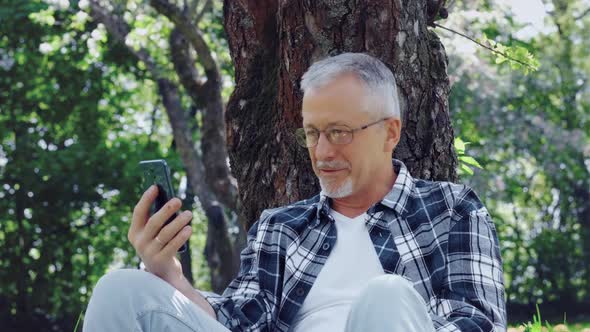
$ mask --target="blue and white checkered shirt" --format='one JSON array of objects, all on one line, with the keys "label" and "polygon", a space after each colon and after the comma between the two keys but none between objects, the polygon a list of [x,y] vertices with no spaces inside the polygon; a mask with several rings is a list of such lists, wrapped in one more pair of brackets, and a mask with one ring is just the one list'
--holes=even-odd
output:
[{"label": "blue and white checkered shirt", "polygon": [[[477,196],[469,187],[446,182],[432,182],[412,178],[403,162],[393,159],[393,165],[398,176],[392,190],[379,202],[369,208],[366,227],[385,273],[398,274],[413,282],[414,288],[425,300],[436,331],[506,331],[506,318],[502,263],[496,230],[488,212]],[[222,295],[202,292],[216,313],[218,321],[233,331],[287,331],[311,288],[337,239],[334,221],[330,214],[330,199],[322,195],[283,207],[266,210],[248,232],[247,247],[241,252],[241,270]]]}]

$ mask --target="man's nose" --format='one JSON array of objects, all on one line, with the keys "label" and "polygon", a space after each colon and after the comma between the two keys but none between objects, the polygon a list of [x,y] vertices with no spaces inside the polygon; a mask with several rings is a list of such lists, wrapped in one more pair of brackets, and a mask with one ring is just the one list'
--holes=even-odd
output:
[{"label": "man's nose", "polygon": [[320,133],[317,144],[315,147],[315,156],[317,160],[321,160],[332,159],[335,155],[335,146],[328,140],[326,135],[324,133]]}]

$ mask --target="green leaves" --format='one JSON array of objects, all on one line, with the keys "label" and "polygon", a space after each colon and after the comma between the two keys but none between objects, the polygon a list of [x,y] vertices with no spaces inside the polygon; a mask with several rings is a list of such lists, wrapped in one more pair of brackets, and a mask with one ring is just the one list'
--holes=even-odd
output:
[{"label": "green leaves", "polygon": [[[515,303],[549,303],[560,300],[573,308],[579,305],[577,301],[588,301],[590,294],[589,248],[587,244],[590,234],[584,215],[590,196],[590,176],[588,166],[590,139],[590,114],[588,88],[590,69],[587,59],[590,36],[590,21],[574,19],[584,7],[581,1],[561,1],[558,7],[553,0],[544,3],[552,8],[544,19],[546,28],[531,34],[520,34],[522,27],[529,27],[508,11],[503,13],[497,9],[473,19],[473,10],[481,10],[477,1],[463,17],[457,19],[475,35],[485,31],[488,35],[475,41],[481,46],[476,55],[449,54],[449,75],[456,75],[450,101],[453,125],[461,139],[472,143],[455,142],[460,162],[460,174],[471,174],[480,163],[486,170],[477,172],[467,180],[484,199],[497,226],[503,258],[508,301]],[[475,161],[465,154],[466,145]]]},{"label": "green leaves", "polygon": [[466,155],[465,151],[467,146],[470,142],[464,142],[460,137],[456,137],[454,142],[454,146],[459,160],[459,175],[473,175],[474,173],[472,167],[482,169],[482,167],[477,160],[470,156]]},{"label": "green leaves", "polygon": [[[152,114],[158,99],[151,82],[138,77],[139,70],[126,67],[130,60],[117,53],[118,49],[109,45],[105,33],[94,24],[86,24],[86,16],[75,11],[47,9],[47,5],[26,5],[17,1],[14,7],[0,6],[0,61],[4,64],[14,60],[14,65],[1,65],[0,71],[0,291],[13,320],[24,325],[16,330],[39,330],[43,323],[32,320],[33,311],[62,324],[59,330],[71,330],[95,283],[112,266],[134,266],[137,260],[126,237],[132,209],[140,194],[137,162],[146,157],[177,158],[172,149],[167,155],[162,149],[170,144],[170,135],[158,134],[148,137],[150,127],[159,132],[167,124],[160,116],[152,122]],[[21,311],[17,303],[27,303],[30,312]],[[93,46],[87,40],[95,40],[94,57],[88,58]]]},{"label": "green leaves", "polygon": [[491,51],[495,58],[495,63],[499,65],[506,63],[514,70],[521,70],[525,75],[538,70],[540,65],[540,63],[529,50],[521,46],[516,45],[510,46],[504,45],[496,41],[490,39],[484,34],[483,38],[479,39],[478,41],[482,46]]},{"label": "green leaves", "polygon": [[0,2],[0,22],[7,22],[10,20],[21,19],[26,17],[33,13],[39,12],[49,7],[43,1],[16,1],[4,0]]},{"label": "green leaves", "polygon": [[[539,61],[530,53],[528,49],[521,46],[515,45],[508,46],[490,39],[484,33],[483,38],[475,39],[465,34],[435,23],[435,26],[470,40],[478,45],[491,52],[494,57],[495,55],[495,63],[498,64],[508,63],[511,69],[520,70],[525,73],[525,75],[531,72],[537,71],[540,65]],[[495,27],[490,30],[497,31]]]},{"label": "green leaves", "polygon": [[43,10],[29,14],[29,19],[30,17],[31,21],[39,24],[42,24],[51,26],[55,24],[55,19],[54,15],[55,13],[55,9],[53,8],[48,8]]}]

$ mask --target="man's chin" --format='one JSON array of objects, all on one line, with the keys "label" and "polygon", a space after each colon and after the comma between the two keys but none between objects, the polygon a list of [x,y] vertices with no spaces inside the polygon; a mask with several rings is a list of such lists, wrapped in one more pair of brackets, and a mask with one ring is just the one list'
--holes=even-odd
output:
[{"label": "man's chin", "polygon": [[346,197],[351,195],[352,193],[352,185],[346,181],[342,184],[338,186],[334,186],[326,185],[321,183],[323,181],[320,181],[322,191],[323,194],[331,198],[335,198],[337,199]]}]

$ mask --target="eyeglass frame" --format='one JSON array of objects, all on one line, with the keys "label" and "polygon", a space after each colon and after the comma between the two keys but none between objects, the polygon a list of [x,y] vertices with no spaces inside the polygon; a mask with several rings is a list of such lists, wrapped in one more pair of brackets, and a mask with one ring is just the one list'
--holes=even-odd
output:
[{"label": "eyeglass frame", "polygon": [[[318,130],[320,129],[313,128],[318,134],[317,139],[314,145],[308,146],[307,144],[303,145],[298,138],[300,137],[304,139],[307,143],[307,135],[305,132],[305,128],[299,128],[295,130],[295,138],[299,145],[305,148],[310,148],[315,147],[319,142],[319,138],[323,132],[326,138],[331,144],[338,145],[346,145],[352,143],[354,137],[354,133],[368,128],[383,121],[390,119],[390,117],[386,117],[381,119],[359,127],[355,128],[351,128],[346,125],[337,125],[337,124],[329,126],[323,130]],[[350,141],[346,143],[337,143],[333,142],[328,134],[328,130],[334,127],[338,127],[339,126],[348,128],[351,135]],[[303,133],[302,137],[299,133]]]}]

